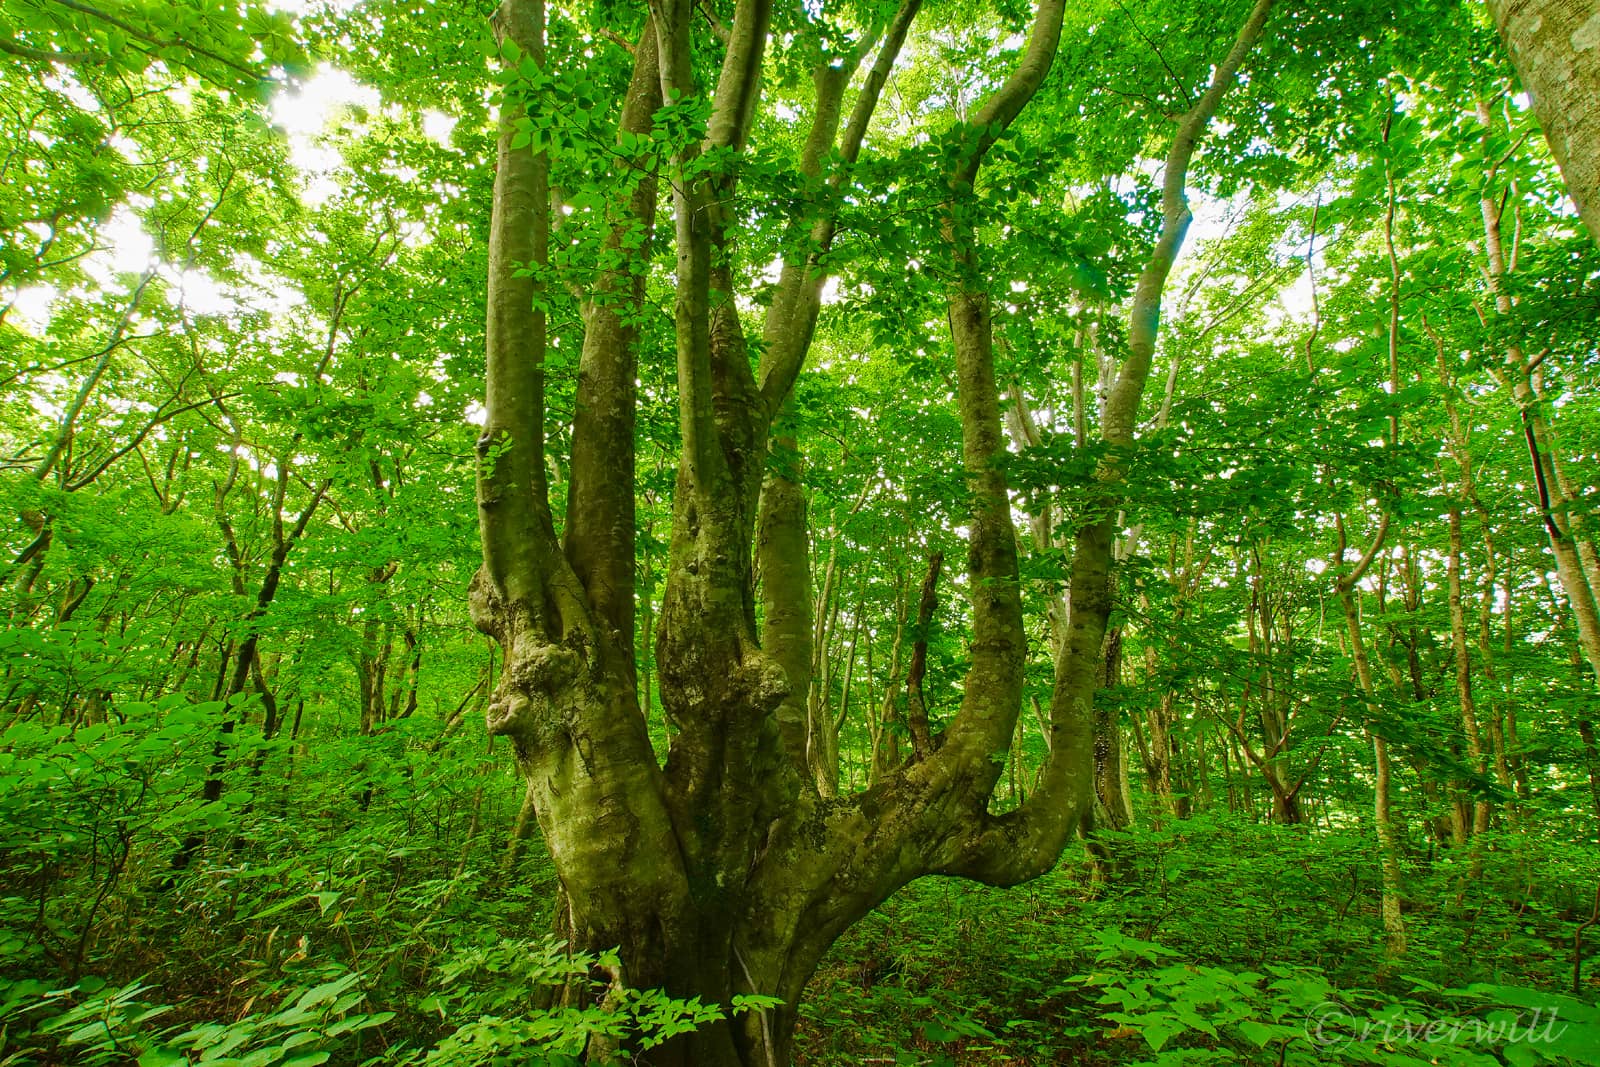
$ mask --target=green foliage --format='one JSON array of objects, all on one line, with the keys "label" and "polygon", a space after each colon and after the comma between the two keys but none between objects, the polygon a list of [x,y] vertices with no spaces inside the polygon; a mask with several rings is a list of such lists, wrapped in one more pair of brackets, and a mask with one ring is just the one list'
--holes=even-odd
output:
[{"label": "green foliage", "polygon": [[[455,1030],[424,1056],[422,1062],[471,1065],[534,1063],[556,1066],[582,1063],[585,1051],[598,1047],[616,1049],[617,1062],[627,1062],[631,1055],[621,1050],[647,1051],[677,1036],[727,1017],[722,1006],[703,1004],[699,998],[673,999],[658,990],[625,990],[607,997],[605,975],[614,974],[621,964],[615,955],[571,953],[555,942],[507,941],[465,952],[440,967],[436,974],[437,992],[418,1004],[424,1010],[436,1010],[443,1020],[460,1020]],[[734,997],[730,1007],[734,1013],[770,1008],[781,1002],[767,996]],[[540,1010],[536,1004],[553,999],[581,1003]]]},{"label": "green foliage", "polygon": [[[563,1063],[611,1051],[622,1061],[742,1011],[788,1012],[769,996],[718,1004],[607,985],[618,960],[536,941],[556,888],[537,839],[508,854],[523,787],[475,727],[504,664],[468,619],[464,591],[481,562],[473,493],[496,107],[520,108],[512,150],[547,152],[560,210],[547,266],[519,265],[543,285],[549,479],[561,525],[586,315],[638,277],[648,296],[637,312],[639,678],[655,739],[666,731],[649,679],[674,509],[679,397],[671,327],[671,183],[734,174],[728,294],[759,367],[776,263],[818,255],[817,219],[837,219],[817,335],[767,464],[806,490],[818,673],[805,700],[812,722],[838,721],[840,787],[864,789],[907,751],[906,666],[914,640],[927,640],[926,699],[935,735],[955,712],[972,640],[963,560],[971,509],[947,313],[950,218],[980,235],[980,263],[959,269],[988,293],[1028,616],[1027,702],[989,810],[1025,805],[1048,750],[1055,671],[1050,614],[1086,521],[1112,519],[1118,556],[1095,749],[1103,762],[1092,847],[1037,884],[1000,896],[942,880],[905,889],[828,957],[802,1011],[801,1049],[816,1063],[1583,1063],[1596,1049],[1594,679],[1584,672],[1538,504],[1542,476],[1553,520],[1591,548],[1599,521],[1599,265],[1482,6],[1434,1],[1282,6],[1191,168],[1192,239],[1165,291],[1153,382],[1118,496],[1106,497],[1098,405],[1128,348],[1127,304],[1160,232],[1160,157],[1243,15],[1235,0],[1075,4],[1049,81],[993,149],[977,189],[950,189],[947,165],[972,145],[976,103],[1015,63],[1030,12],[1012,0],[926,3],[854,164],[831,152],[803,172],[816,74],[874,45],[895,5],[871,1],[777,6],[750,144],[671,160],[703,142],[713,102],[702,92],[669,100],[645,134],[615,130],[645,13],[637,4],[550,9],[544,65],[498,41],[484,0],[313,5],[301,15],[245,0],[90,3],[17,0],[0,9],[0,550],[0,1063]],[[1408,954],[1383,952],[1372,735],[1388,741]],[[1462,616],[1478,736],[1465,726],[1447,572],[1451,510],[1461,513]],[[372,90],[305,132],[314,57]],[[1368,574],[1351,592],[1377,691],[1363,691],[1335,583],[1382,531]],[[1563,1029],[1548,1041],[1475,1036],[1549,1008]],[[934,553],[946,559],[931,626],[915,627],[918,587]],[[724,57],[709,6],[693,62],[705,86]],[[655,225],[615,225],[652,178],[664,195]],[[1496,278],[1485,220],[1498,223],[1504,273]]]},{"label": "green foliage", "polygon": [[1101,935],[1096,961],[1106,968],[1071,979],[1097,992],[1102,1019],[1118,1025],[1112,1036],[1137,1035],[1154,1055],[1132,1061],[1151,1067],[1195,1063],[1428,1065],[1444,1059],[1465,1065],[1580,1064],[1600,1040],[1600,1013],[1591,1005],[1545,991],[1476,983],[1464,989],[1427,988],[1404,1000],[1382,992],[1336,989],[1319,972],[1268,964],[1260,974],[1186,963],[1159,965],[1157,958],[1176,955],[1155,945],[1134,941],[1112,931]]},{"label": "green foliage", "polygon": [[0,1051],[12,1054],[4,1062],[27,1062],[26,1056],[54,1054],[85,1065],[138,1063],[139,1067],[170,1067],[194,1063],[228,1067],[315,1067],[350,1045],[351,1036],[381,1026],[392,1018],[394,1013],[352,1013],[366,997],[359,974],[347,973],[309,987],[295,986],[267,991],[281,998],[277,1009],[252,1012],[225,1024],[207,1023],[188,1027],[156,1023],[174,1010],[171,1005],[151,1005],[141,998],[152,990],[140,981],[116,989],[97,979],[84,981],[66,990],[47,990],[38,982],[15,983],[3,991],[0,1012],[8,1037]]},{"label": "green foliage", "polygon": [[[1377,860],[1364,836],[1255,825],[1229,817],[1198,816],[1158,828],[1143,826],[1110,839],[1118,876],[1110,885],[1094,881],[1085,855],[1069,853],[1060,869],[1035,884],[1001,893],[943,880],[910,886],[840,942],[815,981],[801,1047],[818,1062],[843,1064],[880,1056],[891,1062],[972,1064],[1043,1063],[1088,1056],[1095,1062],[1139,1064],[1219,1063],[1268,1064],[1584,1063],[1596,1040],[1594,1005],[1558,989],[1570,976],[1571,903],[1557,879],[1593,885],[1593,857],[1495,853],[1461,900],[1464,870],[1451,856],[1414,878],[1409,899],[1421,950],[1398,968],[1382,955]],[[1489,887],[1517,884],[1513,868],[1562,871],[1535,897],[1507,900]]]}]

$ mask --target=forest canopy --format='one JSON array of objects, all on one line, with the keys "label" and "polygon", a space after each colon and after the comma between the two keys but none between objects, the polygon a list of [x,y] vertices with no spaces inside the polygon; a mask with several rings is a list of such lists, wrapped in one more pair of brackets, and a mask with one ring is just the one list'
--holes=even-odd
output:
[{"label": "forest canopy", "polygon": [[570,6],[546,0],[7,0],[0,33],[0,1063],[637,1063],[731,1067],[801,1063],[1585,1063],[1600,1049],[1593,942],[1600,937],[1600,553],[1600,9],[1580,0],[1106,0],[694,0]]}]

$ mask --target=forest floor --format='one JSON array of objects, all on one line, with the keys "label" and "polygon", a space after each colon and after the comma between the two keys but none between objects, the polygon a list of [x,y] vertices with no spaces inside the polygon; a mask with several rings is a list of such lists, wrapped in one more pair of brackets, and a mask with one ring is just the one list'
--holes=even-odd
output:
[{"label": "forest floor", "polygon": [[[637,1042],[706,1023],[713,1008],[645,993],[616,1008],[560,1006],[549,990],[573,990],[601,972],[548,937],[555,882],[547,854],[531,840],[513,865],[504,849],[519,797],[489,753],[475,775],[387,735],[296,774],[292,790],[254,796],[242,786],[219,808],[200,808],[192,776],[206,772],[203,745],[188,776],[165,780],[148,761],[172,760],[168,735],[80,731],[71,746],[42,731],[37,750],[18,747],[0,804],[0,832],[9,833],[0,874],[0,1066],[266,1067],[569,1064],[593,1033],[620,1033]],[[1074,845],[1050,875],[1005,891],[936,877],[910,884],[845,934],[824,960],[803,999],[795,1062],[802,1067],[1196,1064],[1577,1067],[1600,1064],[1599,857],[1592,844],[1529,831],[1480,834],[1473,849],[1440,847],[1420,824],[1406,834],[1406,950],[1388,954],[1378,913],[1379,873],[1369,825],[1274,826],[1222,811],[1164,820],[1145,811],[1135,829],[1103,834],[1100,864]],[[212,844],[184,871],[170,866],[179,831],[205,815],[217,825]]]},{"label": "forest floor", "polygon": [[1409,946],[1398,960],[1386,956],[1377,906],[1376,863],[1358,831],[1334,832],[1255,825],[1221,815],[1112,835],[1118,869],[1108,881],[1079,850],[1046,878],[1002,892],[951,879],[927,879],[909,886],[846,934],[827,957],[810,987],[799,1037],[799,1064],[820,1065],[1267,1064],[1600,1064],[1600,977],[1583,938],[1593,914],[1595,878],[1553,879],[1533,872],[1561,869],[1560,855],[1589,867],[1594,860],[1557,848],[1542,856],[1487,852],[1480,861],[1486,877],[1468,877],[1475,861],[1439,848],[1418,857],[1408,902]]}]

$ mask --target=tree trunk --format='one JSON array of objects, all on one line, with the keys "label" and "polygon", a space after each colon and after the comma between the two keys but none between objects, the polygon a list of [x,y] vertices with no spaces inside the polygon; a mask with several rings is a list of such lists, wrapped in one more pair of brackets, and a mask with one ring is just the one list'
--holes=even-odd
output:
[{"label": "tree trunk", "polygon": [[[1575,621],[1579,643],[1595,677],[1600,684],[1600,610],[1570,525],[1557,473],[1551,433],[1535,377],[1537,362],[1528,358],[1519,340],[1506,345],[1502,379],[1519,409],[1535,485],[1539,513],[1555,560],[1557,573]],[[1485,237],[1486,275],[1498,315],[1508,316],[1515,305],[1507,284],[1513,266],[1505,254],[1498,207],[1492,199],[1479,201]],[[1588,47],[1600,46],[1600,11],[1584,22],[1573,13],[1584,4],[1548,0],[1536,7],[1561,10],[1562,24],[1584,25],[1595,38]],[[1498,11],[1521,25],[1526,15],[1529,27],[1522,32],[1545,39],[1551,30],[1540,31],[1540,12],[1517,6],[1516,12]],[[1479,122],[1487,131],[1493,122],[1486,106],[1479,105]],[[1600,93],[1600,63],[1589,63],[1587,68]],[[1600,154],[1586,153],[1584,165],[1600,169]],[[1589,100],[1592,114],[1600,118],[1600,94]],[[1600,212],[1600,202],[1591,197],[1592,210]],[[1515,6],[1515,0],[1506,0],[1506,9]],[[1591,233],[1600,240],[1600,231],[1595,231],[1591,222]]]},{"label": "tree trunk", "polygon": [[[783,578],[762,559],[763,592],[755,587],[759,516],[787,513],[762,533],[803,546],[767,469],[775,421],[804,362],[826,272],[818,259],[831,239],[831,208],[816,207],[804,251],[785,260],[755,361],[732,299],[738,160],[755,109],[771,12],[767,0],[738,0],[715,89],[697,86],[691,0],[653,0],[651,18],[663,99],[712,99],[704,141],[676,145],[669,169],[676,247],[674,326],[680,442],[669,553],[655,642],[661,706],[674,731],[664,765],[657,763],[641,712],[617,581],[635,548],[616,537],[585,555],[557,535],[544,472],[544,327],[539,290],[548,207],[544,158],[516,145],[524,106],[513,91],[503,99],[490,241],[487,417],[478,443],[478,504],[485,559],[471,589],[474,622],[498,641],[506,662],[487,714],[490,733],[508,736],[566,901],[565,925],[574,948],[618,951],[611,989],[651,987],[725,1006],[740,992],[774,996],[778,1006],[707,1026],[635,1057],[638,1063],[703,1067],[776,1067],[788,1063],[800,995],[821,956],[841,932],[913,877],[942,873],[1008,886],[1048,871],[1088,811],[1091,706],[1106,628],[1113,519],[1099,519],[1078,532],[1072,575],[1072,612],[1049,721],[1051,758],[1027,803],[999,815],[990,810],[1020,715],[1026,642],[994,361],[990,295],[970,209],[984,156],[1036,92],[1053,62],[1066,2],[1040,0],[1027,45],[1008,78],[953,135],[941,228],[964,472],[970,503],[966,574],[972,637],[960,702],[940,732],[925,724],[926,741],[863,792],[827,798],[797,748],[792,700],[803,699],[802,648],[777,631],[811,622],[801,603],[757,637],[757,595],[770,601],[804,572]],[[1162,239],[1136,299],[1136,335],[1107,406],[1106,440],[1127,455],[1154,342],[1160,292],[1189,220],[1182,187],[1190,154],[1265,23],[1268,1],[1259,0],[1204,97],[1181,122],[1167,168]],[[806,155],[853,161],[917,4],[906,0],[892,16],[840,143],[837,106],[818,106]],[[543,64],[543,0],[503,0],[497,26],[533,64]],[[574,479],[567,512],[599,531],[622,529],[632,500]],[[1096,493],[1114,503],[1126,469],[1118,458],[1099,472]],[[819,103],[827,104],[843,74],[817,71]],[[605,436],[606,419],[574,425],[576,436]],[[599,377],[626,373],[624,360],[594,361]],[[644,45],[636,49],[635,84],[649,75]],[[619,1051],[590,1045],[591,1059]]]},{"label": "tree trunk", "polygon": [[[1487,773],[1487,764],[1476,710],[1477,706],[1472,685],[1472,673],[1467,641],[1466,620],[1462,594],[1461,565],[1463,545],[1461,508],[1453,506],[1449,509],[1449,554],[1447,558],[1447,590],[1451,623],[1451,643],[1458,703],[1464,737],[1472,767],[1480,776]],[[1489,824],[1489,804],[1484,799],[1474,802],[1471,830],[1474,835],[1486,832]]]},{"label": "tree trunk", "polygon": [[1534,108],[1567,187],[1592,238],[1600,243],[1600,7],[1592,0],[1489,0],[1489,8]]},{"label": "tree trunk", "polygon": [[[1370,721],[1367,730],[1373,746],[1375,775],[1374,792],[1374,819],[1378,841],[1382,887],[1380,909],[1388,956],[1397,957],[1405,952],[1407,936],[1401,907],[1402,877],[1399,838],[1392,814],[1392,766],[1381,725]],[[1387,527],[1386,517],[1367,553],[1351,572],[1339,578],[1336,588],[1342,607],[1358,681],[1373,719],[1377,718],[1378,696],[1361,630],[1360,615],[1354,591],[1355,585],[1380,547]],[[1343,568],[1344,543],[1341,536],[1340,551],[1334,565]]]}]

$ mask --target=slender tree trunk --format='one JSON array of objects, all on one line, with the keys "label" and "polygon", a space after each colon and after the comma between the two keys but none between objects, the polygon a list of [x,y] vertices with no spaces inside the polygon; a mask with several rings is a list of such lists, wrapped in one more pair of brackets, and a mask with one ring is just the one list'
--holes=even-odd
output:
[{"label": "slender tree trunk", "polygon": [[[1406,928],[1401,908],[1402,878],[1399,840],[1392,813],[1392,766],[1382,728],[1375,722],[1367,726],[1374,753],[1374,820],[1379,843],[1382,886],[1380,909],[1387,954],[1394,958],[1402,955],[1406,948]],[[1381,544],[1381,530],[1362,564],[1338,582],[1337,591],[1343,610],[1347,633],[1359,683],[1373,718],[1377,719],[1379,700],[1361,630],[1361,622],[1354,587]]]},{"label": "slender tree trunk", "polygon": [[900,734],[905,728],[896,695],[899,689],[902,648],[907,619],[906,588],[906,573],[901,569],[896,572],[895,617],[895,630],[891,645],[890,658],[881,704],[874,717],[869,784],[876,784],[892,769],[901,763]]},{"label": "slender tree trunk", "polygon": [[925,759],[932,751],[933,743],[924,695],[924,682],[927,666],[928,642],[937,606],[937,587],[943,562],[943,553],[936,552],[929,558],[928,569],[920,591],[910,664],[908,668],[906,686],[907,702],[906,725],[912,745],[914,759]]},{"label": "slender tree trunk", "polygon": [[[1574,618],[1580,647],[1600,685],[1600,612],[1563,509],[1557,509],[1559,491],[1544,404],[1533,382],[1537,362],[1528,358],[1519,342],[1507,344],[1503,379],[1519,409],[1535,485],[1539,512],[1556,564],[1557,573]],[[1487,276],[1499,316],[1509,316],[1514,303],[1506,284],[1513,267],[1504,252],[1498,204],[1486,197],[1480,203],[1485,239]],[[1563,25],[1571,21],[1575,31],[1579,24],[1572,13],[1585,6],[1572,0],[1540,0],[1537,12],[1514,0],[1507,0],[1495,11],[1502,26],[1511,17],[1521,26],[1524,15],[1530,20],[1522,32],[1547,38],[1551,28],[1539,31],[1540,11],[1548,7],[1553,20],[1559,13]],[[1581,23],[1600,45],[1600,12],[1591,12],[1595,17]],[[1479,105],[1479,120],[1487,132],[1494,122],[1486,106]],[[1600,156],[1586,155],[1587,166],[1600,167]],[[1600,63],[1590,63],[1591,77],[1600,78]],[[1591,196],[1592,210],[1600,211],[1600,202]]]},{"label": "slender tree trunk", "polygon": [[[1472,671],[1468,648],[1466,620],[1462,594],[1461,565],[1463,547],[1462,516],[1460,507],[1451,507],[1448,513],[1449,529],[1449,553],[1447,559],[1447,587],[1451,625],[1451,643],[1455,669],[1455,680],[1463,733],[1472,767],[1480,776],[1488,773],[1472,684]],[[1481,834],[1488,830],[1490,812],[1488,800],[1479,800],[1473,804],[1472,833]]]}]

